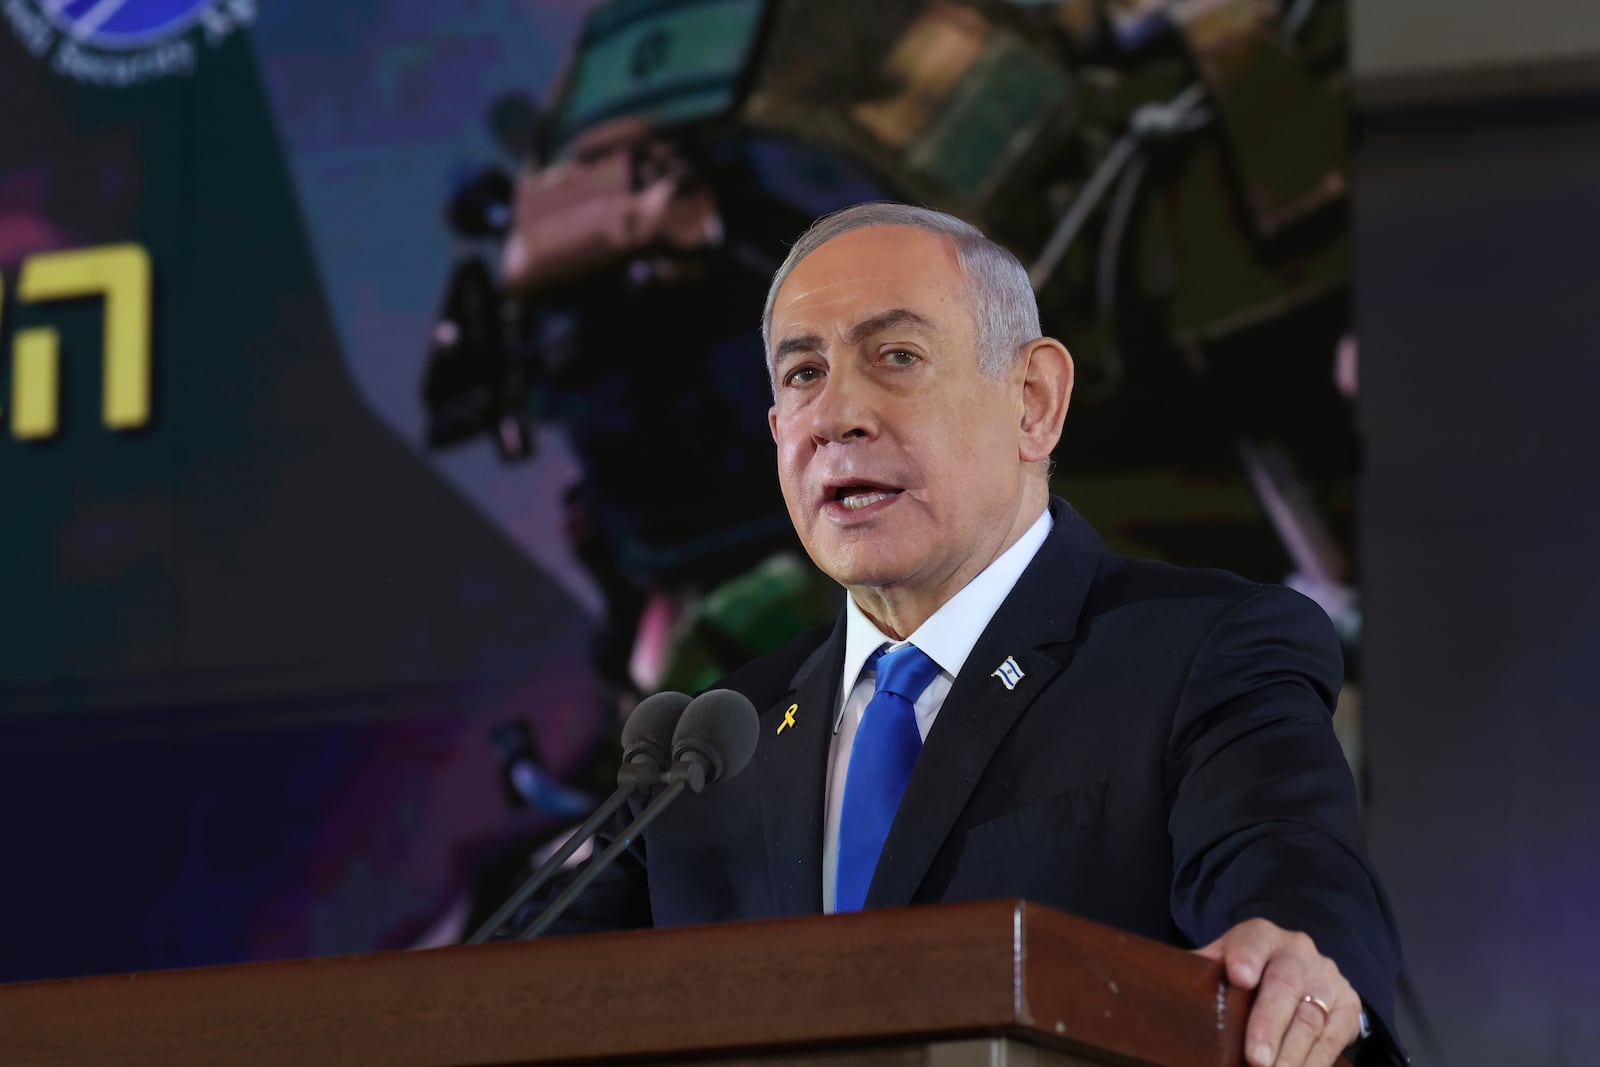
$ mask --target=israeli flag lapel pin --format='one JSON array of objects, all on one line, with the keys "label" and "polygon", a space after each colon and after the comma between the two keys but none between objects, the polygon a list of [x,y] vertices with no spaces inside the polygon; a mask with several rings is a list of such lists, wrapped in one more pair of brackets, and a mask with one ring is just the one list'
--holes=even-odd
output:
[{"label": "israeli flag lapel pin", "polygon": [[999,678],[1008,691],[1015,689],[1017,683],[1024,677],[1024,673],[1014,658],[1009,654],[990,676]]}]

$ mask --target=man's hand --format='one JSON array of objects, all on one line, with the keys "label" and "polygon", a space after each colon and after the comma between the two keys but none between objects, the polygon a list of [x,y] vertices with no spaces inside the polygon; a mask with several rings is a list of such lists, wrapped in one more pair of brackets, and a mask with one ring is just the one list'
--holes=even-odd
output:
[{"label": "man's hand", "polygon": [[1235,926],[1211,944],[1195,950],[1197,954],[1223,963],[1229,982],[1241,988],[1258,991],[1246,1025],[1245,1048],[1247,1062],[1255,1067],[1328,1067],[1359,1034],[1361,999],[1333,962],[1320,954],[1308,935],[1283,929],[1264,919],[1252,919]]}]

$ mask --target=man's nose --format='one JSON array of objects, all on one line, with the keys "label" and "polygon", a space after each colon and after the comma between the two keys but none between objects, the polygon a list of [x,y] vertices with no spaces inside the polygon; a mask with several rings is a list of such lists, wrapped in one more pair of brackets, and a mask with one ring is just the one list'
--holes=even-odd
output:
[{"label": "man's nose", "polygon": [[824,381],[821,393],[812,407],[811,435],[817,444],[836,443],[874,437],[877,431],[877,418],[867,390],[848,369],[835,368]]}]

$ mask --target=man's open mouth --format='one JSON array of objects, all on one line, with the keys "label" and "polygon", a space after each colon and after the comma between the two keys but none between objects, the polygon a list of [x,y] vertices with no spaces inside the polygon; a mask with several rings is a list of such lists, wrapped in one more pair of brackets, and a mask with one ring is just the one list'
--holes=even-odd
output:
[{"label": "man's open mouth", "polygon": [[899,494],[901,490],[866,484],[837,486],[833,491],[831,500],[848,510],[860,510]]}]

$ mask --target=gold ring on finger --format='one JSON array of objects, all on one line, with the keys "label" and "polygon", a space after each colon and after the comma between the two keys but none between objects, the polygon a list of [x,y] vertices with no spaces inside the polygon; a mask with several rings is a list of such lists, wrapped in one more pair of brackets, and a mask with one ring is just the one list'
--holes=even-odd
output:
[{"label": "gold ring on finger", "polygon": [[1302,997],[1302,1002],[1316,1007],[1323,1013],[1325,1025],[1331,1018],[1331,1009],[1328,1003],[1321,998],[1308,993]]}]

